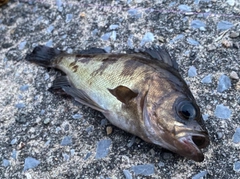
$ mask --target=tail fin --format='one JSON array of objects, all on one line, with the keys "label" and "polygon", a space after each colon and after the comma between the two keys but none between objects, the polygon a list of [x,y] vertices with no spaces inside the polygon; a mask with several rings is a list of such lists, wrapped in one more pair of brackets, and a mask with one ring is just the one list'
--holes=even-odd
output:
[{"label": "tail fin", "polygon": [[27,55],[25,59],[30,62],[32,62],[45,67],[51,67],[52,65],[52,59],[61,53],[62,52],[58,50],[53,48],[41,45],[38,45],[40,46],[35,47],[32,53],[28,54]]}]

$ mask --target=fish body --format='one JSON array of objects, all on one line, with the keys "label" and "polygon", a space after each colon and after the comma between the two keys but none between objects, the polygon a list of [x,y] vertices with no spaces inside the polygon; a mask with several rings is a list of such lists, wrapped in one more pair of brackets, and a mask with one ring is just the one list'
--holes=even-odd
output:
[{"label": "fish body", "polygon": [[147,142],[153,143],[188,158],[199,162],[204,160],[204,156],[201,149],[209,145],[209,139],[208,134],[203,122],[200,111],[193,96],[185,82],[179,74],[176,61],[172,59],[166,50],[162,48],[148,49],[142,52],[126,54],[108,54],[104,50],[96,48],[82,51],[78,54],[67,54],[58,50],[44,46],[39,46],[34,49],[32,53],[26,56],[26,60],[42,66],[56,68],[64,72],[67,76],[62,76],[56,79],[53,83],[52,89],[61,89],[71,96],[77,101],[103,113],[104,116],[114,125],[141,138]]}]

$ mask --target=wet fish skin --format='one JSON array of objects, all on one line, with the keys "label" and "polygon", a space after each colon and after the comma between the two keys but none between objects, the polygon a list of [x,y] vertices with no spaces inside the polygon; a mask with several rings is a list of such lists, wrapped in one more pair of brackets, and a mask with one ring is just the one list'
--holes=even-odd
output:
[{"label": "wet fish skin", "polygon": [[171,58],[166,50],[161,48],[147,49],[141,52],[129,54],[106,54],[103,49],[94,48],[82,51],[78,54],[67,54],[58,50],[44,46],[39,46],[34,49],[32,53],[26,56],[26,60],[42,66],[56,68],[64,72],[66,76],[58,78],[53,82],[52,88],[57,89],[61,89],[73,97],[79,102],[103,113],[108,120],[114,125],[141,138],[146,141],[161,146],[188,158],[199,162],[204,160],[204,156],[201,150],[209,145],[209,139],[208,134],[203,122],[199,108],[194,98],[187,85],[180,75],[178,69],[176,61]]}]

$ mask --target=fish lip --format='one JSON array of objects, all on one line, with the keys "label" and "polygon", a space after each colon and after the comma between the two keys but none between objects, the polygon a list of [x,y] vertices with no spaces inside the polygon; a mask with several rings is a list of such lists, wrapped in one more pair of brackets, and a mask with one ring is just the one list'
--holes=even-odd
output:
[{"label": "fish lip", "polygon": [[181,151],[179,152],[183,154],[182,155],[187,157],[193,160],[198,162],[202,162],[204,160],[204,156],[201,150],[203,148],[207,147],[210,143],[208,135],[209,134],[205,131],[195,131],[189,130],[191,131],[185,130],[187,131],[182,131],[177,134],[176,136],[177,140],[181,143],[183,147],[189,151],[189,153],[186,153],[186,150]]}]

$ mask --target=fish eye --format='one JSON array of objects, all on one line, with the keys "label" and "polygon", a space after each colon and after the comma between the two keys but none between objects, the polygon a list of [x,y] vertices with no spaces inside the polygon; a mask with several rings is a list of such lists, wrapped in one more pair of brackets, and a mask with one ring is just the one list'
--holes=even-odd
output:
[{"label": "fish eye", "polygon": [[184,102],[180,102],[177,108],[177,112],[180,117],[182,117],[187,120],[188,119],[197,117],[196,116],[196,109],[192,103],[188,101],[182,101]]}]

